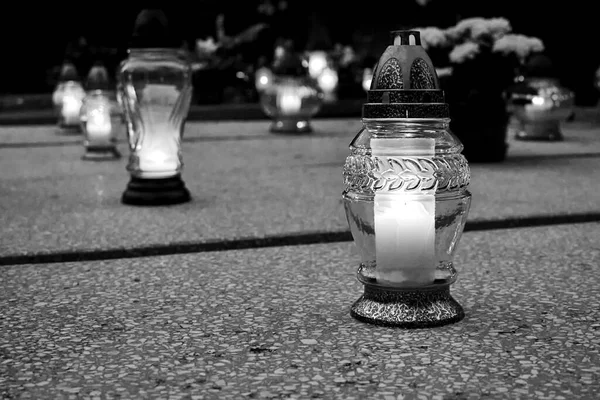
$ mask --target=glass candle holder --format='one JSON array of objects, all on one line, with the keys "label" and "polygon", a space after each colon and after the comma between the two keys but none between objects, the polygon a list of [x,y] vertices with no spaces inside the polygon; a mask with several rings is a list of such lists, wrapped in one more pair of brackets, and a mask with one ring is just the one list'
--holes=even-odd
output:
[{"label": "glass candle holder", "polygon": [[[127,204],[142,205],[151,205],[174,204],[189,201],[190,196],[181,178],[183,164],[181,146],[181,140],[192,96],[191,69],[186,52],[173,45],[155,32],[148,38],[140,36],[136,46],[129,49],[127,59],[123,61],[118,71],[120,96],[127,124],[130,153],[127,169],[132,177],[127,189],[123,195],[122,201]],[[139,16],[135,26],[146,25],[163,29],[166,25],[166,19],[162,13],[155,10],[145,10]],[[137,29],[142,32],[148,32],[143,29]]]},{"label": "glass candle holder", "polygon": [[[468,163],[461,153],[463,146],[449,130],[449,111],[430,60],[420,45],[418,32],[395,32],[395,44],[387,48],[379,61],[363,110],[363,127],[352,142],[343,170],[345,187],[342,197],[349,227],[360,256],[357,278],[364,286],[364,293],[351,309],[351,315],[362,321],[382,325],[410,328],[434,327],[458,321],[464,317],[464,311],[450,294],[450,286],[458,278],[453,260],[470,208],[471,195],[467,189],[470,178]],[[408,45],[409,35],[416,35],[416,45]]]},{"label": "glass candle holder", "polygon": [[312,131],[311,120],[314,115],[319,111],[322,103],[322,95],[315,83],[315,81],[308,77],[284,76],[273,76],[273,83],[262,92],[260,101],[265,114],[272,118],[272,123],[270,129],[273,132],[286,133],[303,133]]},{"label": "glass candle holder", "polygon": [[85,160],[106,160],[119,159],[121,155],[116,147],[118,134],[122,131],[123,127],[121,113],[115,108],[114,101],[110,98],[109,94],[101,90],[95,90],[88,93],[84,99],[81,109],[80,121],[84,135],[84,144],[85,152],[82,158]]},{"label": "glass candle holder", "polygon": [[564,138],[560,128],[561,122],[566,120],[573,113],[574,101],[574,94],[559,84],[558,80],[549,78],[525,78],[510,90],[508,97],[508,107],[516,120],[514,128],[516,139],[521,140],[562,141]]}]

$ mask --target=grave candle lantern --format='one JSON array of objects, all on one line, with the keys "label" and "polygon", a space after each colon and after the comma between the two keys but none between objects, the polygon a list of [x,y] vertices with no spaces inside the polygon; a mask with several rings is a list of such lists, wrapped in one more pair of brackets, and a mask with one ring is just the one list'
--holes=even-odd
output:
[{"label": "grave candle lantern", "polygon": [[65,131],[80,132],[80,113],[83,99],[85,96],[85,92],[76,69],[74,65],[68,61],[63,64],[60,72],[59,81],[53,93],[52,98],[58,121],[58,125],[61,131]]},{"label": "grave candle lantern", "polygon": [[507,103],[517,121],[515,139],[523,140],[560,141],[564,140],[560,125],[572,114],[574,106],[574,95],[572,91],[560,85],[557,79],[542,77],[526,77],[509,91]]},{"label": "grave candle lantern", "polygon": [[122,198],[122,203],[136,205],[160,205],[175,204],[190,201],[190,195],[181,177],[183,164],[182,160],[181,141],[192,95],[191,68],[186,51],[181,49],[180,44],[170,33],[166,16],[159,10],[144,10],[138,15],[127,59],[123,61],[119,69],[119,97],[125,112],[130,149],[129,163],[127,167],[132,177]]},{"label": "grave candle lantern", "polygon": [[96,63],[90,70],[86,83],[86,88],[87,92],[82,104],[80,117],[83,133],[84,131],[84,142],[85,152],[82,158],[86,160],[108,160],[121,158],[116,146],[116,136],[122,127],[121,116],[118,107],[112,99],[114,92],[111,87],[106,69],[101,63]]},{"label": "grave candle lantern", "polygon": [[414,328],[438,326],[458,321],[464,317],[463,308],[451,297],[449,288],[458,276],[453,264],[453,257],[464,228],[470,205],[471,195],[467,189],[470,178],[468,163],[461,153],[463,146],[449,130],[449,110],[430,59],[420,44],[419,31],[398,31],[392,33],[395,41],[385,51],[374,69],[373,79],[363,109],[363,127],[352,142],[344,168],[345,189],[343,199],[347,220],[361,259],[357,274],[358,279],[364,286],[364,293],[351,308],[351,315],[359,320],[380,325]]},{"label": "grave candle lantern", "polygon": [[319,111],[323,101],[323,94],[318,87],[317,82],[309,76],[300,56],[288,46],[280,57],[277,57],[272,67],[271,84],[263,89],[260,95],[260,103],[265,114],[272,118],[271,131],[283,133],[296,133],[311,132],[312,128],[310,122],[311,118]]}]

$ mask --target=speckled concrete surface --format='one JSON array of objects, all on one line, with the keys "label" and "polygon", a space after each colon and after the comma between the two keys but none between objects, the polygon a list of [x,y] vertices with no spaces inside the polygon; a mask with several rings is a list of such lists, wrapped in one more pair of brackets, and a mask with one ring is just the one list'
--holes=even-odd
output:
[{"label": "speckled concrete surface", "polygon": [[465,233],[456,260],[461,275],[451,291],[466,310],[466,319],[452,326],[425,330],[403,331],[360,323],[349,316],[349,307],[363,292],[354,275],[356,260],[350,243],[222,252],[85,263],[7,266],[0,268],[0,392],[4,398],[96,398],[227,399],[259,398],[422,399],[594,399],[600,390],[600,300],[598,296],[600,252],[600,223],[539,228]]},{"label": "speckled concrete surface", "polygon": [[[0,240],[0,256],[61,251],[119,248],[186,242],[191,242],[319,231],[331,232],[348,229],[339,196],[343,188],[341,168],[348,151],[346,139],[314,136],[274,140],[231,140],[187,143],[184,149],[185,170],[183,177],[193,196],[192,203],[165,208],[138,208],[120,204],[120,198],[129,178],[125,168],[126,158],[112,162],[85,162],[80,160],[81,149],[74,146],[35,148],[0,148],[0,225],[2,229]],[[535,158],[519,157],[492,165],[472,165],[472,184],[473,202],[469,220],[474,221],[542,215],[557,215],[600,211],[600,195],[596,173],[600,168],[600,157],[551,157]]]}]

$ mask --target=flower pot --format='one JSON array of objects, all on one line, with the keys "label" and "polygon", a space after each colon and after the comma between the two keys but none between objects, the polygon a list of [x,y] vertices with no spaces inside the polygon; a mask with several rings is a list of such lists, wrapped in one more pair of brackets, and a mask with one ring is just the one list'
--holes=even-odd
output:
[{"label": "flower pot", "polygon": [[501,93],[474,93],[464,101],[448,101],[450,109],[450,130],[460,139],[464,146],[463,154],[470,163],[502,162],[505,158],[508,150],[507,137],[507,129],[509,121],[509,117],[504,100]]}]

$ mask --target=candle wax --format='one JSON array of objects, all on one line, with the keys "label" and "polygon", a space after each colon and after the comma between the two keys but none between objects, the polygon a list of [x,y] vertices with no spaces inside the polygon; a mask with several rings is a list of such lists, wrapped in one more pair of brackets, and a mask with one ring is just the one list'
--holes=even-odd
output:
[{"label": "candle wax", "polygon": [[152,176],[157,178],[173,176],[180,168],[179,151],[180,126],[175,126],[169,119],[174,108],[180,93],[175,86],[167,85],[152,84],[146,86],[142,95],[143,101],[140,110],[140,116],[143,122],[140,145],[137,154],[142,175]]},{"label": "candle wax", "polygon": [[94,111],[96,112],[91,112],[88,120],[86,123],[86,129],[89,140],[106,140],[110,138],[112,132],[112,128],[110,119],[110,115],[106,115],[101,111]]},{"label": "candle wax", "polygon": [[375,202],[374,216],[376,241],[376,276],[378,280],[406,285],[420,285],[432,283],[435,278],[435,197],[430,195],[418,196],[406,196],[391,194],[376,195]]},{"label": "candle wax", "polygon": [[[376,277],[379,282],[406,287],[426,285],[434,282],[436,267],[435,242],[435,194],[420,189],[408,190],[390,190],[387,186],[375,192],[374,201],[374,215],[376,250]],[[375,138],[371,140],[372,155],[384,158],[429,158],[434,156],[435,140],[426,138]]]},{"label": "candle wax", "polygon": [[74,97],[66,95],[63,99],[62,110],[62,115],[64,119],[64,123],[67,125],[75,125],[79,124],[80,119],[79,112],[80,114],[81,104],[82,104],[80,100]]}]

